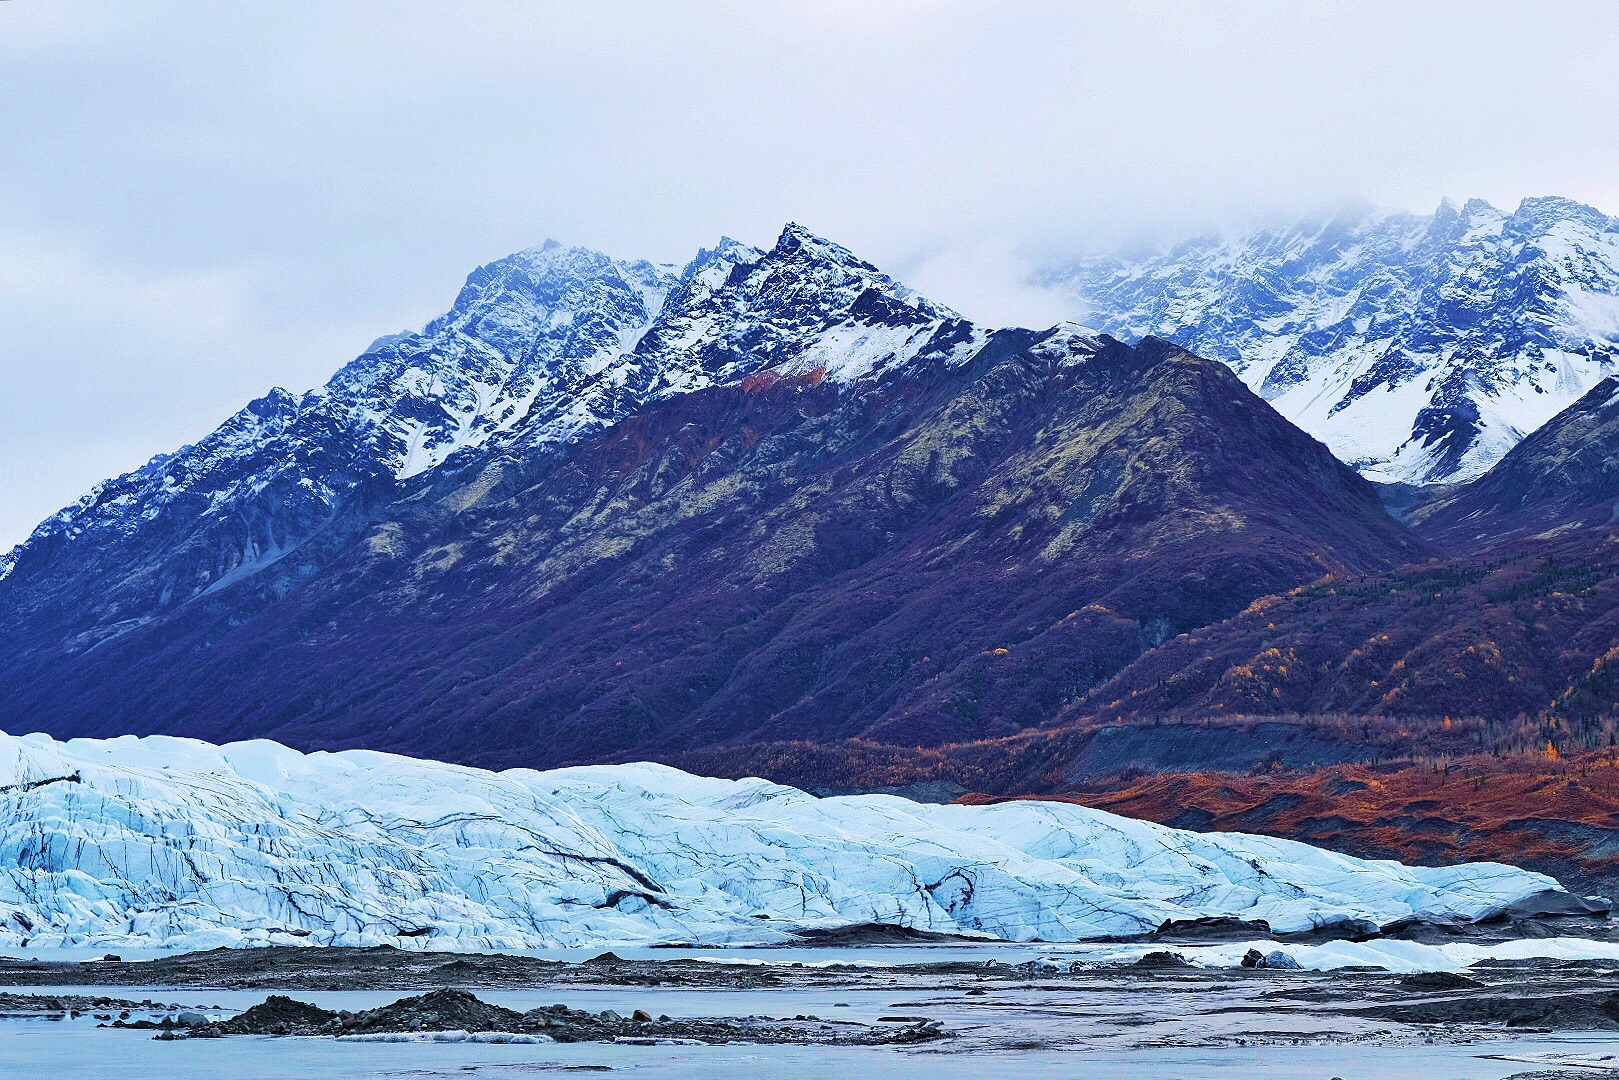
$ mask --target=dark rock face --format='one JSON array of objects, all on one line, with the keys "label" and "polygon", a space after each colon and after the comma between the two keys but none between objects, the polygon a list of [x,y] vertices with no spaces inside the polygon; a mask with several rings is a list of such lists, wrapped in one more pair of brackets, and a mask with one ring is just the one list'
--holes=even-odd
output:
[{"label": "dark rock face", "polygon": [[1154,340],[1134,347],[1072,331],[997,333],[968,360],[930,344],[949,324],[929,319],[913,359],[844,383],[809,372],[748,379],[665,399],[528,469],[521,485],[487,480],[497,458],[428,472],[407,496],[384,505],[327,564],[284,594],[226,607],[195,604],[79,655],[46,620],[9,620],[0,645],[15,682],[0,725],[78,734],[165,731],[218,739],[265,735],[306,747],[369,746],[497,766],[661,755],[740,739],[857,737],[919,746],[1013,732],[1042,722],[1152,646],[1320,576],[1374,571],[1427,555],[1423,544],[1385,514],[1372,487],[1260,401],[1223,367]]}]

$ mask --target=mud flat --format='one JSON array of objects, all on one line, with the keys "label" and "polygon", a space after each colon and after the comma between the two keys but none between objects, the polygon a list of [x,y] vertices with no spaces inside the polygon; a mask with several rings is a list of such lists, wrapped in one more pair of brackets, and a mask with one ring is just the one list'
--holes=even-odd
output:
[{"label": "mud flat", "polygon": [[626,958],[608,952],[580,962],[512,955],[418,953],[389,948],[216,950],[136,962],[0,961],[0,1013],[11,1018],[38,1018],[151,1029],[168,1038],[301,1035],[353,1039],[459,1032],[470,1038],[517,1037],[546,1042],[927,1046],[931,1053],[989,1050],[1135,1050],[1204,1047],[1477,1043],[1530,1033],[1619,1032],[1619,960],[1487,960],[1464,971],[1393,972],[1364,966],[1305,971],[1280,950],[1241,953],[1248,966],[1204,967],[1189,962],[1195,950],[1164,948],[1104,962],[1045,957],[1012,964],[996,958],[884,963],[879,949],[856,961],[738,960],[726,957]]}]

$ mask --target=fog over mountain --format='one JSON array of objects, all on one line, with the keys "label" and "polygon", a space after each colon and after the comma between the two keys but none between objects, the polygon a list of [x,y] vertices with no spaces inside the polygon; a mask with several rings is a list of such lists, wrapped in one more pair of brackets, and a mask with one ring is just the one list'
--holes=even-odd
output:
[{"label": "fog over mountain", "polygon": [[1447,200],[1430,216],[1351,208],[1242,236],[1198,238],[1152,252],[1086,258],[1060,264],[1037,278],[1083,305],[1088,323],[1130,340],[1152,333],[1228,364],[1283,414],[1328,444],[1338,456],[1376,480],[1421,484],[1467,480],[1479,476],[1529,434],[1619,368],[1619,220],[1563,197],[1527,198],[1510,214],[1474,198],[1461,207]]}]

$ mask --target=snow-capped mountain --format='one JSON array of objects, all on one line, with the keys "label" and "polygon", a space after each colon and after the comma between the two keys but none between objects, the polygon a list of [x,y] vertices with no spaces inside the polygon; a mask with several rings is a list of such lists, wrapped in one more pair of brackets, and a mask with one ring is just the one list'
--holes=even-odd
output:
[{"label": "snow-capped mountain", "polygon": [[[565,440],[612,414],[599,385],[614,385],[614,374],[661,310],[666,296],[677,282],[673,267],[613,260],[597,252],[549,243],[540,248],[521,252],[473,271],[450,311],[417,334],[401,334],[378,340],[366,353],[340,371],[315,400],[316,407],[330,401],[361,425],[376,425],[376,460],[403,479],[428,470],[462,447],[479,445],[492,435],[526,421],[543,428],[551,439]],[[597,391],[589,406],[579,403]]]},{"label": "snow-capped mountain", "polygon": [[450,311],[419,332],[381,338],[319,389],[296,395],[279,389],[252,403],[207,437],[98,487],[39,526],[28,540],[0,559],[0,581],[24,566],[65,568],[98,581],[82,648],[150,619],[154,610],[218,591],[274,565],[283,571],[269,589],[283,590],[323,560],[324,545],[341,543],[374,506],[460,451],[487,445],[529,453],[542,446],[566,444],[621,419],[650,401],[769,369],[849,380],[922,356],[962,360],[985,336],[954,313],[924,300],[843,249],[789,223],[773,250],[763,251],[726,239],[681,270],[551,243],[484,266],[471,274]]},{"label": "snow-capped mountain", "polygon": [[1148,254],[1083,258],[1043,273],[1040,280],[1075,296],[1089,309],[1088,323],[1128,341],[1152,333],[1231,366],[1273,406],[1372,479],[1418,483],[1464,480],[1480,474],[1526,436],[1619,367],[1619,221],[1566,198],[1532,198],[1508,215],[1477,199],[1459,208],[1447,201],[1431,216],[1354,210],[1326,219],[1234,238],[1204,238]]},{"label": "snow-capped mountain", "polygon": [[548,437],[562,440],[611,419],[580,404],[651,323],[677,279],[666,267],[614,261],[595,252],[549,244],[474,270],[450,311],[421,331],[382,338],[320,388],[299,395],[278,388],[247,406],[197,443],[154,459],[138,470],[102,483],[73,505],[48,519],[0,563],[0,579],[27,561],[43,566],[63,559],[105,563],[109,586],[98,596],[103,628],[112,632],[160,607],[207,593],[288,559],[326,531],[340,531],[344,518],[394,491],[394,482],[422,473],[455,452],[527,420],[543,427]]},{"label": "snow-capped mountain", "polygon": [[787,375],[821,371],[829,379],[850,381],[926,355],[961,357],[984,337],[956,313],[922,298],[841,247],[789,223],[773,251],[765,255],[727,240],[717,251],[701,253],[687,269],[668,306],[668,311],[642,340],[641,357],[655,361],[669,389],[682,391],[768,369]]},{"label": "snow-capped mountain", "polygon": [[[1485,545],[1505,535],[1558,535],[1581,525],[1601,527],[1619,520],[1619,376],[1603,380],[1576,403],[1523,440],[1490,472],[1467,484],[1448,489],[1414,508],[1409,518],[1417,528],[1434,532],[1449,546]],[[1601,626],[1589,604],[1581,604],[1578,620]],[[1599,654],[1613,638],[1611,630],[1595,629]],[[1571,639],[1559,637],[1558,646],[1565,656],[1572,656]],[[1600,545],[1611,542],[1602,535]]]},{"label": "snow-capped mountain", "polygon": [[79,945],[196,948],[251,944],[376,945],[429,949],[791,942],[799,932],[879,924],[1014,940],[1072,941],[1148,934],[1169,920],[1228,917],[1260,922],[1282,934],[1349,922],[1371,930],[1399,919],[1470,920],[1521,901],[1578,903],[1548,877],[1490,862],[1425,868],[1358,859],[1286,840],[1232,833],[1200,835],[1062,802],[1020,802],[989,806],[930,806],[883,794],[822,799],[759,779],[717,781],[650,764],[497,773],[366,751],[304,755],[267,741],[222,745],[170,738],[57,741],[0,735],[0,944],[13,949]]},{"label": "snow-capped mountain", "polygon": [[347,540],[300,581],[273,567],[188,603],[144,609],[148,622],[88,649],[107,579],[122,571],[91,552],[53,567],[22,566],[0,585],[0,725],[66,735],[179,734],[219,741],[264,736],[306,749],[372,748],[497,767],[665,757],[757,740],[870,740],[911,747],[1017,733],[1155,645],[1322,576],[1363,574],[1427,558],[1430,550],[1386,512],[1370,484],[1255,396],[1229,369],[1155,339],[1131,346],[1066,327],[998,331],[963,364],[931,343],[955,340],[957,323],[902,331],[925,352],[883,374],[841,383],[818,364],[796,377],[753,377],[655,400],[607,430],[550,451],[522,447],[523,425],[448,460],[345,526]]}]

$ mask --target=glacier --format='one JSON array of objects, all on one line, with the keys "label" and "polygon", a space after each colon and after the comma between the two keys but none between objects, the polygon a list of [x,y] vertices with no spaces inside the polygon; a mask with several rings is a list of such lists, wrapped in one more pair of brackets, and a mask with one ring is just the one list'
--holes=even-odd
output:
[{"label": "glacier", "polygon": [[1222,917],[1264,921],[1281,934],[1354,919],[1383,925],[1406,917],[1470,921],[1559,886],[1549,877],[1496,863],[1417,867],[1354,858],[1275,837],[1187,832],[1065,803],[1024,801],[984,806],[918,804],[889,794],[820,798],[759,779],[713,780],[652,763],[494,772],[370,751],[300,752],[263,740],[220,745],[164,736],[68,740],[0,734],[0,948],[110,946],[192,949],[263,944],[380,945],[439,950],[519,949],[676,943],[706,945],[791,943],[804,932],[876,924],[1011,941],[1082,941],[1143,936],[1170,920]]}]

